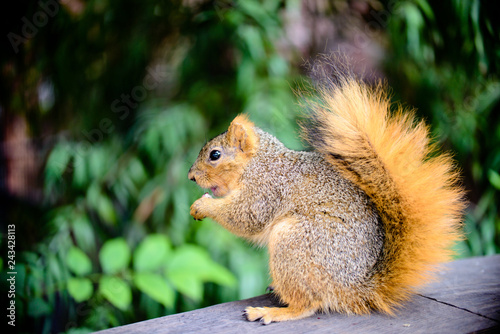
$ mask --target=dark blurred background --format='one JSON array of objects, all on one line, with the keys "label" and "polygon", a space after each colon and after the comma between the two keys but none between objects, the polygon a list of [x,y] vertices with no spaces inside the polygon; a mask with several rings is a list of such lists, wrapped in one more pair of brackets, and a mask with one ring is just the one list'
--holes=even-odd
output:
[{"label": "dark blurred background", "polygon": [[[341,51],[356,64],[354,70],[367,76],[368,81],[385,80],[392,88],[393,99],[418,108],[418,115],[430,124],[435,141],[445,150],[452,151],[461,170],[470,203],[465,221],[467,239],[456,246],[458,257],[487,255],[500,252],[500,217],[499,213],[500,169],[500,30],[496,2],[475,0],[411,1],[343,0],[235,1],[40,0],[11,2],[1,13],[3,34],[0,58],[0,198],[2,291],[12,290],[6,278],[15,270],[15,330],[20,333],[83,333],[261,294],[269,283],[265,251],[234,237],[210,220],[195,223],[189,215],[189,206],[203,191],[187,179],[187,171],[205,141],[225,130],[234,116],[245,111],[258,126],[278,136],[289,148],[300,149],[303,144],[297,138],[296,121],[300,116],[294,91],[307,81],[305,63],[320,54]],[[5,293],[2,297],[5,309],[13,299]]]}]

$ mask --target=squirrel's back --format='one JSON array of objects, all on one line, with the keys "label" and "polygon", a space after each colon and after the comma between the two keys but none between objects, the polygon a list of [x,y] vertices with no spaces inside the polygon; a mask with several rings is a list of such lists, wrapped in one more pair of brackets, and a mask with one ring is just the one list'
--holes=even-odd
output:
[{"label": "squirrel's back", "polygon": [[[384,239],[384,232],[378,212],[370,198],[357,186],[340,174],[336,167],[331,165],[322,154],[315,152],[295,151],[288,149],[273,136],[257,128],[253,128],[259,139],[259,154],[251,160],[242,176],[246,184],[244,191],[251,194],[251,204],[246,204],[237,210],[243,212],[250,211],[255,219],[254,225],[264,222],[270,226],[262,232],[249,238],[260,245],[268,244],[274,227],[269,221],[280,221],[285,217],[292,218],[300,228],[303,240],[314,234],[318,234],[316,241],[310,246],[304,246],[304,252],[299,255],[291,252],[286,247],[281,255],[293,254],[311,261],[310,265],[322,268],[332,282],[344,287],[357,285],[358,290],[370,291],[374,265],[379,261]],[[331,294],[324,290],[334,289],[332,284],[317,284],[312,279],[310,283],[311,289],[322,291],[325,296]],[[339,311],[352,312],[352,304],[343,301],[334,308]],[[333,308],[327,297],[320,306],[326,310]],[[285,293],[276,280],[274,289],[282,294]],[[307,255],[306,248],[315,248],[311,255]],[[262,210],[263,205],[276,210]]]},{"label": "squirrel's back", "polygon": [[375,293],[369,297],[371,307],[389,313],[414,292],[416,288],[429,280],[436,265],[449,260],[452,254],[451,247],[462,237],[460,232],[462,212],[464,208],[463,191],[457,184],[458,174],[449,155],[436,153],[436,146],[429,143],[429,131],[423,121],[417,121],[413,112],[399,106],[395,112],[391,112],[391,103],[383,84],[370,87],[349,74],[343,74],[335,78],[337,82],[323,82],[318,91],[320,99],[310,99],[307,104],[309,122],[302,127],[304,138],[348,179],[358,186],[371,198],[379,213],[383,224],[385,239],[382,253],[373,271],[373,284]]}]

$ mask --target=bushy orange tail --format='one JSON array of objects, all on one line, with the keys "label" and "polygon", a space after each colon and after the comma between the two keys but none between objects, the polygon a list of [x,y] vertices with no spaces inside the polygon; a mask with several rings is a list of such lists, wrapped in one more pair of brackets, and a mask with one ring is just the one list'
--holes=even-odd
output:
[{"label": "bushy orange tail", "polygon": [[324,83],[319,90],[319,98],[308,100],[307,105],[309,122],[303,129],[304,138],[346,177],[356,184],[371,197],[381,216],[385,230],[385,240],[382,258],[374,271],[375,292],[370,301],[373,308],[392,313],[392,309],[410,296],[418,286],[428,281],[436,264],[449,260],[452,254],[450,247],[461,238],[461,217],[465,205],[462,188],[457,184],[458,174],[449,155],[436,153],[436,146],[429,143],[429,131],[423,121],[417,122],[413,111],[405,110],[400,106],[392,114],[390,100],[382,83],[372,88],[355,79],[353,75],[337,75],[334,82]]}]

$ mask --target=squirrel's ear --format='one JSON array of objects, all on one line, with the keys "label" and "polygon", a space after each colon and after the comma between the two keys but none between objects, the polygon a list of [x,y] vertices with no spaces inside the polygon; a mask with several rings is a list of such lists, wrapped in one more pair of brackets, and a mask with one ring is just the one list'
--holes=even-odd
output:
[{"label": "squirrel's ear", "polygon": [[236,117],[231,123],[228,130],[227,135],[227,139],[230,145],[238,148],[242,151],[247,154],[254,154],[257,144],[257,137],[254,131],[254,124],[249,120],[247,116],[241,114]]}]

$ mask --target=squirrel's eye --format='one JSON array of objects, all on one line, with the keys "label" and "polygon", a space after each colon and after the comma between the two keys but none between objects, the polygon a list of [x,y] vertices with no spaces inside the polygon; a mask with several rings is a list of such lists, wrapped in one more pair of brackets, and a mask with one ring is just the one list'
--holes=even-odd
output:
[{"label": "squirrel's eye", "polygon": [[211,161],[214,161],[219,159],[221,155],[221,152],[217,150],[214,150],[210,152],[210,156],[209,156]]}]

